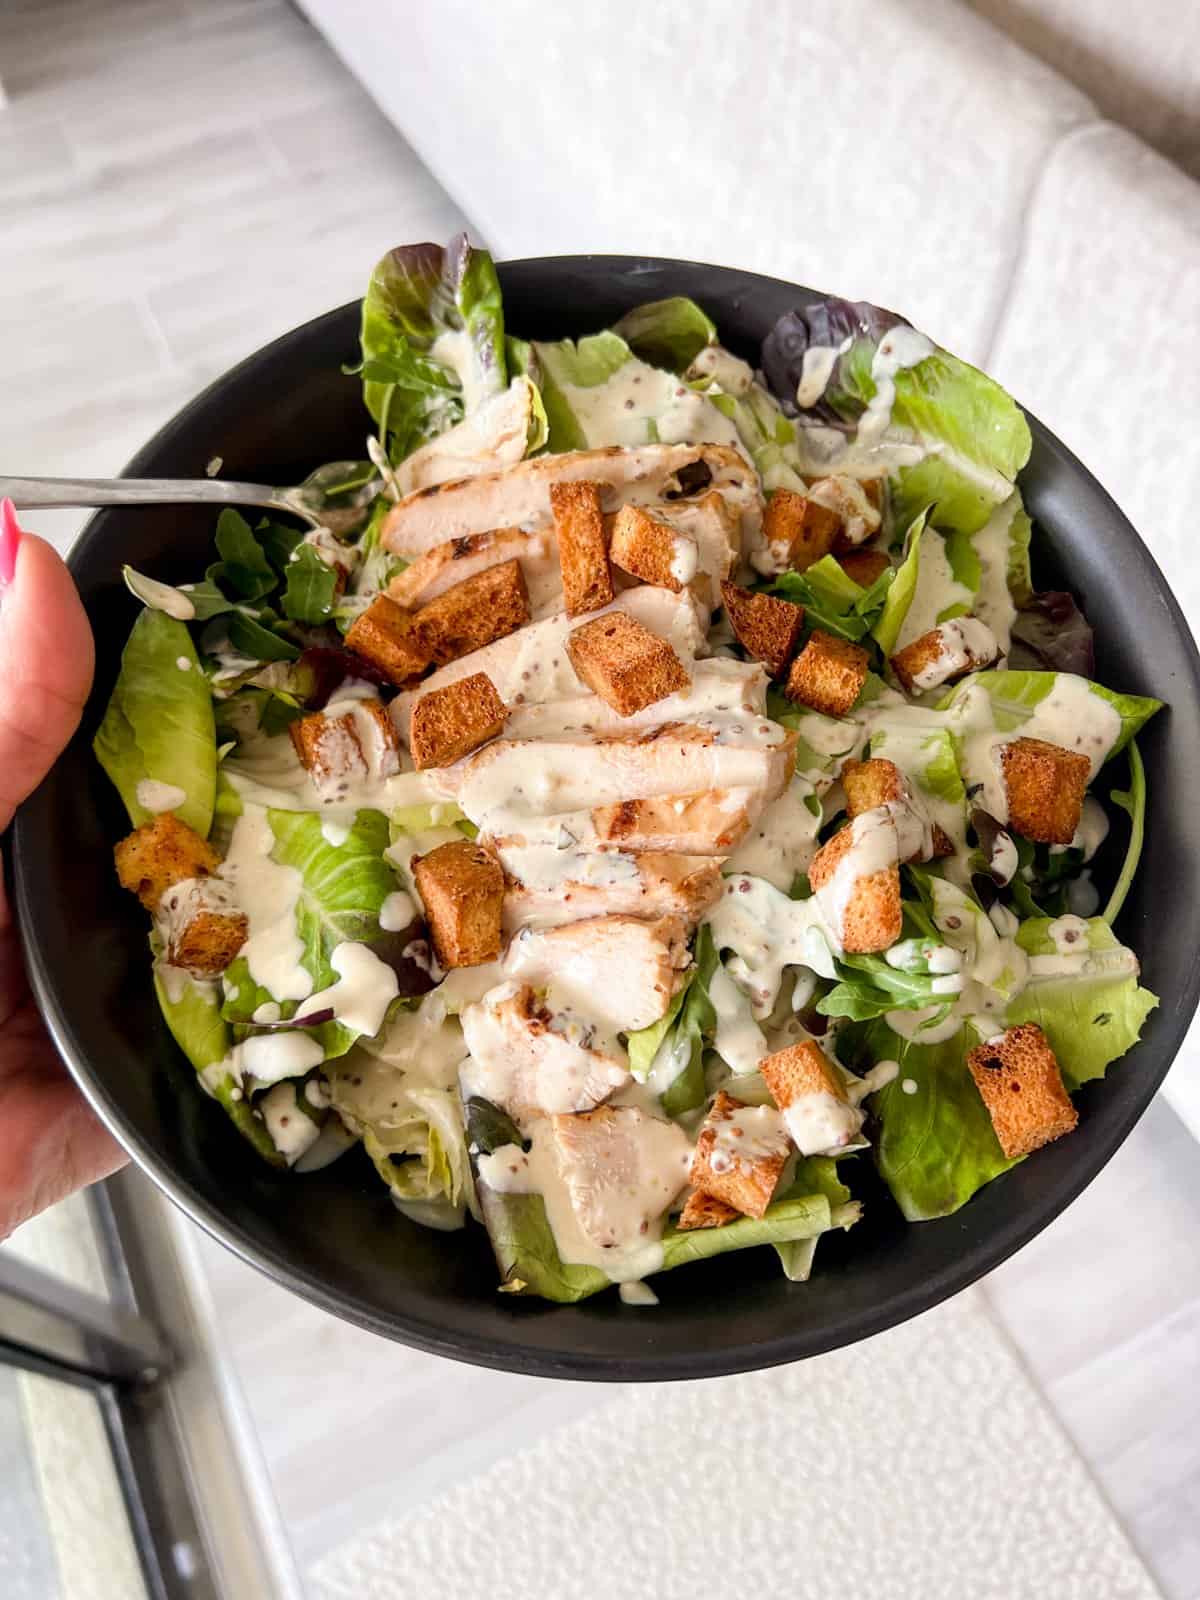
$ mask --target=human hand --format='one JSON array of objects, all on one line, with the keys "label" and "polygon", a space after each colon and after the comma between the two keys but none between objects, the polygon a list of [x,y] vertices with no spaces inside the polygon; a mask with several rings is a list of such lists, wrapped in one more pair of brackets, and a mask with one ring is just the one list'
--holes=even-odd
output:
[{"label": "human hand", "polygon": [[[89,624],[67,569],[50,545],[20,530],[10,501],[0,502],[0,835],[6,830],[16,808],[40,783],[74,733],[93,678],[94,648]],[[57,1054],[31,997],[15,928],[0,875],[0,1240],[29,1218],[79,1188],[115,1171],[127,1158],[85,1102]]]}]

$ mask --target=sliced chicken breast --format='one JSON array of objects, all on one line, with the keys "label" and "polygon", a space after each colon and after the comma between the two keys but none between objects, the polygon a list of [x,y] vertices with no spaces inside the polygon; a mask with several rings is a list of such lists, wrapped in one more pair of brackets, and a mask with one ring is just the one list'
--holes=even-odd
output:
[{"label": "sliced chicken breast", "polygon": [[388,515],[382,530],[382,543],[397,554],[413,557],[449,540],[500,527],[519,526],[532,530],[550,525],[549,487],[553,482],[594,481],[603,485],[603,510],[615,511],[620,505],[695,497],[718,490],[741,517],[743,534],[756,536],[761,523],[763,501],[757,477],[744,456],[730,445],[649,445],[636,448],[612,447],[539,456],[497,471],[421,489],[400,501]]},{"label": "sliced chicken breast", "polygon": [[691,682],[688,688],[624,717],[592,693],[539,703],[523,703],[511,709],[505,729],[507,736],[517,738],[551,738],[580,733],[618,732],[675,722],[696,722],[706,726],[708,718],[717,718],[727,725],[739,719],[764,719],[768,676],[759,663],[714,658],[690,664]]},{"label": "sliced chicken breast", "polygon": [[692,725],[671,725],[642,734],[614,735],[568,740],[498,740],[440,775],[439,781],[453,794],[463,812],[482,832],[497,835],[519,832],[529,818],[663,796],[696,795],[709,790],[754,789],[766,800],[774,799],[789,779],[794,761],[795,734],[775,723],[754,724],[767,727],[774,742],[715,738],[711,731]]},{"label": "sliced chicken breast", "polygon": [[688,926],[677,916],[648,921],[625,915],[610,915],[586,919],[543,931],[525,928],[513,941],[505,959],[505,969],[514,980],[550,989],[553,1005],[566,1001],[581,1016],[590,1017],[600,1029],[626,1033],[648,1026],[665,1015],[690,959],[687,946]]},{"label": "sliced chicken breast", "polygon": [[714,790],[699,795],[668,795],[522,821],[520,831],[493,836],[491,842],[500,850],[544,845],[583,851],[633,851],[724,857],[736,848],[767,803],[763,793],[755,789]]},{"label": "sliced chicken breast", "polygon": [[638,1246],[652,1233],[657,1236],[656,1223],[670,1207],[686,1183],[692,1155],[690,1140],[677,1124],[651,1116],[632,1106],[605,1106],[583,1114],[554,1116],[551,1127],[558,1167],[580,1230],[598,1247],[619,1250]]},{"label": "sliced chicken breast", "polygon": [[418,558],[390,582],[387,592],[390,598],[406,609],[415,609],[482,572],[513,559],[519,559],[529,593],[531,610],[537,612],[562,591],[557,552],[548,532],[529,534],[520,529],[502,528],[441,544]]},{"label": "sliced chicken breast", "polygon": [[713,857],[611,851],[589,854],[550,845],[500,851],[505,873],[504,928],[509,937],[524,925],[546,928],[610,914],[626,914],[646,918],[674,916],[694,925],[721,896],[721,865]]},{"label": "sliced chicken breast", "polygon": [[590,1110],[629,1080],[626,1056],[615,1042],[599,1038],[596,1026],[566,1006],[543,1002],[528,983],[506,982],[488,991],[480,1001],[463,1008],[460,1018],[469,1058],[460,1071],[460,1088],[464,1099],[478,1095],[507,1112],[523,1127],[538,1116]]}]

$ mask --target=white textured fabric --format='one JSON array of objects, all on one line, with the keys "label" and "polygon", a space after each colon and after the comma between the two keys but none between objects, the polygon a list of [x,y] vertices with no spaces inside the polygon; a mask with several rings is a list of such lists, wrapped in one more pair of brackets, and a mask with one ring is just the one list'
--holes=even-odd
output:
[{"label": "white textured fabric", "polygon": [[1200,188],[1127,132],[1102,123],[1064,139],[1046,168],[1031,210],[1021,260],[989,361],[989,370],[1082,457],[1134,522],[1165,571],[1193,624],[1200,618],[1200,569],[1195,560],[1200,467]]},{"label": "white textured fabric", "polygon": [[1108,118],[1131,129],[1194,175],[1200,178],[1200,7],[1192,0],[1139,0],[1135,6],[1097,0],[969,0],[975,9],[1086,92]]},{"label": "white textured fabric", "polygon": [[392,1600],[398,1592],[435,1594],[444,1600],[510,1592],[528,1600],[677,1600],[704,1595],[813,1600],[857,1592],[887,1600],[1007,1600],[1040,1594],[1058,1600],[1155,1600],[1157,1591],[1080,1463],[975,1295],[968,1295],[866,1344],[801,1364],[729,1379],[625,1389],[603,1408],[334,1554],[308,1575],[313,1600]]},{"label": "white textured fabric", "polygon": [[501,256],[595,250],[679,255],[746,267],[895,307],[967,358],[983,358],[1019,244],[1021,216],[1047,153],[1064,131],[1095,115],[1084,96],[953,0],[756,0],[753,5],[700,0],[595,5],[592,0],[506,0],[502,6],[455,0],[415,7],[398,0],[304,0],[315,21]]}]

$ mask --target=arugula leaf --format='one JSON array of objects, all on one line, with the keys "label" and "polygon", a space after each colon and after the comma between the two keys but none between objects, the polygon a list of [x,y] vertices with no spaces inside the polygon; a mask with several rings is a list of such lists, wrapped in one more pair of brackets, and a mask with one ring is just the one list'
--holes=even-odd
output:
[{"label": "arugula leaf", "polygon": [[1146,786],[1144,766],[1135,739],[1131,739],[1128,746],[1130,773],[1130,785],[1127,791],[1110,791],[1110,799],[1130,816],[1130,838],[1121,872],[1101,916],[1104,922],[1111,926],[1122,908],[1136,873],[1143,847],[1146,809]]},{"label": "arugula leaf", "polygon": [[338,575],[335,569],[326,563],[312,545],[300,544],[285,568],[286,585],[282,601],[283,614],[292,620],[318,625],[330,617],[336,596]]},{"label": "arugula leaf", "polygon": [[95,755],[120,794],[134,827],[151,820],[155,814],[139,800],[139,785],[148,779],[180,788],[185,798],[174,810],[179,819],[206,837],[212,820],[217,766],[214,716],[210,689],[186,624],[149,607],[140,611],[122,654],[121,669],[93,746]]},{"label": "arugula leaf", "polygon": [[279,580],[276,572],[248,522],[234,508],[225,508],[219,515],[214,541],[221,560],[208,568],[207,581],[214,584],[225,583],[245,602],[254,602],[263,598],[275,588]]},{"label": "arugula leaf", "polygon": [[[240,610],[236,610],[227,618],[226,631],[229,643],[239,654],[258,661],[295,661],[302,655],[300,648],[262,622]],[[259,617],[271,622],[279,620],[268,607],[259,611]]]}]

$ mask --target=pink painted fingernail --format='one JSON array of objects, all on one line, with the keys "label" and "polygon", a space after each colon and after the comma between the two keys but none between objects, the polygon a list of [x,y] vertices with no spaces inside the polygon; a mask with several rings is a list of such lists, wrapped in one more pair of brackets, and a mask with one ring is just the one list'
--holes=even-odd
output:
[{"label": "pink painted fingernail", "polygon": [[0,501],[0,588],[11,584],[15,575],[18,548],[22,533],[12,501],[6,498]]}]

